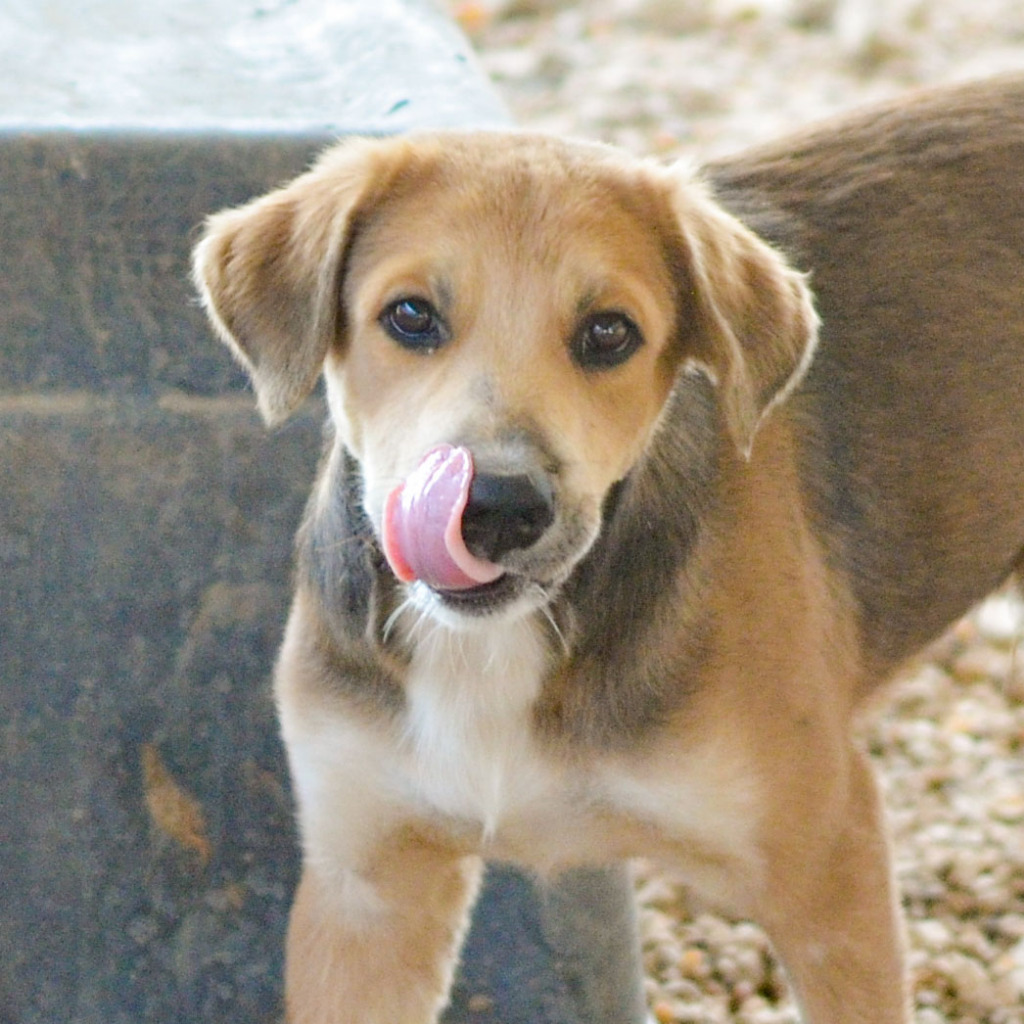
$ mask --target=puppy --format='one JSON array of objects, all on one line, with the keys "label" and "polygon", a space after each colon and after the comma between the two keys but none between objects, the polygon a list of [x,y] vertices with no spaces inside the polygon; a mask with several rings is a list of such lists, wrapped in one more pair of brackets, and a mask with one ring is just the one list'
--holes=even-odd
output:
[{"label": "puppy", "polygon": [[915,652],[1024,563],[1024,78],[1011,78],[935,92],[840,121],[691,174],[594,146],[518,134],[448,134],[343,143],[283,190],[212,218],[195,253],[195,277],[215,329],[249,372],[266,421],[284,421],[323,375],[330,414],[329,443],[298,539],[297,589],[276,673],[276,694],[298,805],[305,862],[287,937],[286,1002],[292,1024],[429,1024],[443,1007],[483,859],[511,860],[543,872],[643,855],[660,860],[726,912],[762,923],[786,965],[806,1021],[816,1024],[895,1024],[909,1020],[900,923],[877,787],[849,726],[861,702]]}]

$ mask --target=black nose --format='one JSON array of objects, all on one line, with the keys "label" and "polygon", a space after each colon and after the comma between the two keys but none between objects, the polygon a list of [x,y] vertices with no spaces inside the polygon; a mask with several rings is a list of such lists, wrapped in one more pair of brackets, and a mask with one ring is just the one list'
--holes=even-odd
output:
[{"label": "black nose", "polygon": [[508,551],[526,548],[535,543],[554,520],[553,496],[550,489],[537,484],[529,476],[478,474],[473,478],[462,520],[463,539],[472,553],[491,562],[498,562]]}]

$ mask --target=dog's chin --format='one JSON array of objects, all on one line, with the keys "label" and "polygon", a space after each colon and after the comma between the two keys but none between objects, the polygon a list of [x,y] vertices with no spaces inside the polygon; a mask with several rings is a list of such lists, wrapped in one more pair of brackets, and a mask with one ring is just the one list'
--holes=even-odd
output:
[{"label": "dog's chin", "polygon": [[410,588],[411,603],[421,612],[452,629],[470,629],[482,624],[493,625],[495,619],[513,622],[550,603],[550,592],[547,586],[513,573],[506,573],[495,581],[472,588],[453,590],[435,589],[421,582],[413,583]]}]

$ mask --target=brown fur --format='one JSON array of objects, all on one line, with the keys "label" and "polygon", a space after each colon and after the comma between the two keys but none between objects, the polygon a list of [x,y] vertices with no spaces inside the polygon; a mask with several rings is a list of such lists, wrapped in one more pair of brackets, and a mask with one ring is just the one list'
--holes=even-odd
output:
[{"label": "brown fur", "polygon": [[[284,419],[325,374],[333,435],[300,536],[297,593],[277,670],[277,694],[296,787],[306,863],[288,934],[287,1004],[292,1024],[430,1024],[443,1005],[482,856],[514,860],[544,871],[641,855],[660,859],[725,910],[763,923],[788,967],[806,1019],[817,1024],[897,1024],[909,1019],[899,920],[876,784],[848,729],[863,696],[1024,561],[1024,79],[1011,78],[922,95],[708,167],[705,181],[596,147],[525,136],[447,135],[342,144],[284,190],[211,219],[195,258],[197,284],[220,335],[250,371],[266,419]],[[383,497],[439,442],[466,445],[489,472],[545,475],[555,495],[556,520],[538,543],[503,560],[512,587],[472,606],[398,583],[378,545]],[[597,371],[573,364],[571,339],[590,313],[627,312],[645,341],[623,365]],[[387,337],[378,319],[388,303],[410,294],[431,300],[451,337],[432,355],[409,352]]]}]

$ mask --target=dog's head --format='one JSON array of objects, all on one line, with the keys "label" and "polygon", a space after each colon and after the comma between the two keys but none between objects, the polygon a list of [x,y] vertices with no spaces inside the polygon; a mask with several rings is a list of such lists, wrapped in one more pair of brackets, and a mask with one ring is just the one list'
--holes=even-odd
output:
[{"label": "dog's head", "polygon": [[701,184],[682,171],[628,158],[606,148],[528,136],[478,133],[348,142],[330,151],[307,173],[277,192],[212,218],[195,253],[195,276],[208,312],[222,338],[250,373],[262,414],[272,424],[293,413],[323,372],[336,434],[362,467],[365,508],[396,575],[415,584],[426,602],[469,614],[534,603],[565,579],[596,539],[607,494],[644,457],[679,373],[699,370],[716,383],[723,428],[746,456],[763,415],[799,380],[814,348],[816,322],[806,284],[782,257],[715,204]]}]

